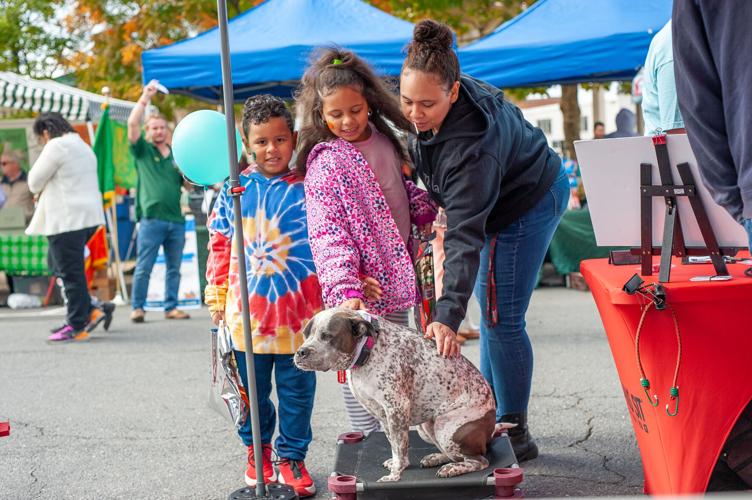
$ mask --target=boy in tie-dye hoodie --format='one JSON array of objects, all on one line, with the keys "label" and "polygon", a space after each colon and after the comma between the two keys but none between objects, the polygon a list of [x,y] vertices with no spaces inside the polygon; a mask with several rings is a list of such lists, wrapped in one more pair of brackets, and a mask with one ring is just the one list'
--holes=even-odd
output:
[{"label": "boy in tie-dye hoodie", "polygon": [[[316,382],[315,373],[301,371],[294,366],[293,355],[303,341],[302,331],[307,322],[323,308],[321,291],[315,271],[308,239],[303,181],[288,169],[296,141],[292,117],[282,101],[267,94],[248,98],[243,109],[243,142],[251,165],[240,174],[240,183],[245,189],[240,199],[249,294],[248,307],[250,314],[263,450],[262,460],[265,482],[277,481],[277,473],[272,462],[272,436],[275,430],[276,412],[270,398],[273,369],[279,405],[279,434],[274,445],[279,459],[279,482],[293,486],[299,497],[312,496],[316,489],[303,461],[312,438],[311,418]],[[247,382],[240,300],[237,248],[234,239],[233,199],[227,194],[227,184],[218,199],[208,221],[210,237],[205,299],[215,325],[224,320],[231,330],[238,368],[245,386]],[[256,486],[256,475],[250,421],[249,417],[238,432],[248,450],[248,462],[245,479],[248,486]]]}]

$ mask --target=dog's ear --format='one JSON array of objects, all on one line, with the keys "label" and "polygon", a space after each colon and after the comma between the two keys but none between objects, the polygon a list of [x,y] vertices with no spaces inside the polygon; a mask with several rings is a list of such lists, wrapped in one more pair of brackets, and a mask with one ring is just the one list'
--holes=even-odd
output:
[{"label": "dog's ear", "polygon": [[304,339],[308,339],[312,331],[313,323],[313,319],[310,319],[306,325],[302,333]]},{"label": "dog's ear", "polygon": [[373,333],[374,329],[370,322],[362,319],[351,319],[352,325],[352,332],[354,337],[359,338],[369,334]]}]

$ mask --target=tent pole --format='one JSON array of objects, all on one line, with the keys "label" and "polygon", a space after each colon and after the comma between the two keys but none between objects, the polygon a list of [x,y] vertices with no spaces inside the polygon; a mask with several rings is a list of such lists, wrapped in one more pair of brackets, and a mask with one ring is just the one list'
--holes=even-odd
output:
[{"label": "tent pole", "polygon": [[[228,24],[226,0],[217,0],[219,30],[220,34],[223,101],[225,111],[227,139],[230,165],[229,193],[233,201],[235,242],[237,246],[237,255],[245,256],[241,207],[240,200],[243,191],[239,181],[239,169],[235,136],[236,132],[233,103],[233,91],[228,33]],[[266,488],[263,471],[262,449],[255,368],[250,322],[246,259],[241,257],[238,261],[239,282],[241,298],[240,302],[244,337],[248,387],[248,397],[250,405],[250,413],[257,482],[256,487],[256,497],[266,497]]]},{"label": "tent pole", "polygon": [[90,144],[93,148],[95,137],[94,131],[92,123],[91,118],[87,116],[86,125],[87,130]]},{"label": "tent pole", "polygon": [[119,242],[117,224],[116,198],[110,206],[112,225],[111,224],[112,232],[112,239],[117,243],[113,245],[116,269],[116,279],[118,283],[118,289],[123,303],[129,303],[129,298],[125,284],[124,273],[123,274],[122,261],[119,252]]},{"label": "tent pole", "polygon": [[[128,303],[128,296],[122,269],[122,263],[120,259],[118,242],[117,223],[116,210],[115,206],[116,202],[113,200],[109,207],[104,209],[107,222],[110,229],[110,241],[114,255],[115,278],[116,278],[118,294],[121,298],[123,303]],[[120,300],[116,300],[116,302],[121,302]]]},{"label": "tent pole", "polygon": [[[129,300],[120,258],[119,249],[119,242],[117,226],[116,197],[115,197],[109,207],[105,207],[105,214],[108,225],[110,229],[110,241],[114,255],[114,261],[116,285],[117,292],[114,302],[118,304],[125,303]],[[86,122],[92,146],[94,143],[94,132],[91,118],[89,115]],[[110,91],[108,87],[104,87],[102,90],[105,96],[105,106],[109,106]],[[118,294],[121,300],[116,299]]]}]

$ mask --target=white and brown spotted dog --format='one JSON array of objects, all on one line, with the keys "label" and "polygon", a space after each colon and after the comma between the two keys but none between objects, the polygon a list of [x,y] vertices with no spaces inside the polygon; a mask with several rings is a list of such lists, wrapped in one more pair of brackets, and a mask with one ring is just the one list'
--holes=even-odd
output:
[{"label": "white and brown spotted dog", "polygon": [[381,422],[391,446],[392,457],[383,464],[391,472],[379,481],[397,481],[408,464],[408,433],[410,426],[416,425],[421,438],[437,447],[441,453],[428,454],[420,462],[421,468],[443,465],[437,472],[438,477],[451,477],[484,469],[489,465],[484,455],[494,430],[495,418],[495,404],[491,389],[478,370],[464,357],[449,359],[439,356],[435,343],[425,339],[417,331],[387,321],[381,318],[343,308],[334,308],[319,313],[309,322],[304,331],[305,341],[293,358],[299,369],[323,371],[351,369],[348,381],[353,394],[364,407]]}]

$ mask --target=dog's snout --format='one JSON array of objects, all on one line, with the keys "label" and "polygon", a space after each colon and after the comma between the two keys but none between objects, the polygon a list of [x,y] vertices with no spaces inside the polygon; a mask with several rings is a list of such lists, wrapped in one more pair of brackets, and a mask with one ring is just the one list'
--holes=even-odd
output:
[{"label": "dog's snout", "polygon": [[303,359],[307,357],[311,352],[311,348],[307,347],[300,347],[297,351],[296,355],[301,359]]}]

